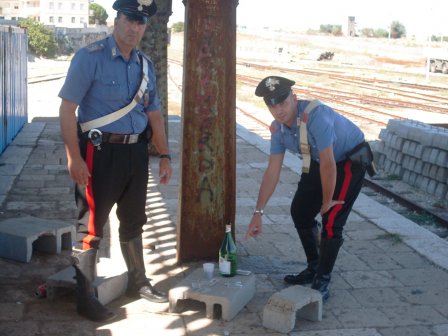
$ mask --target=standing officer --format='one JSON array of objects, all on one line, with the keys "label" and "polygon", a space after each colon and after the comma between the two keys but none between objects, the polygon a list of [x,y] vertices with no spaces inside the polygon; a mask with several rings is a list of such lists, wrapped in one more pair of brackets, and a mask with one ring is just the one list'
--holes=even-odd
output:
[{"label": "standing officer", "polygon": [[[282,77],[271,76],[262,80],[256,88],[255,94],[263,98],[269,110],[275,119],[271,125],[271,144],[269,162],[261,183],[255,210],[247,231],[246,237],[255,237],[262,233],[262,219],[263,211],[278,182],[286,149],[305,156],[304,150],[308,148],[310,155],[309,167],[307,167],[307,159],[303,158],[304,167],[298,187],[291,205],[291,214],[307,258],[308,267],[299,274],[285,276],[284,281],[289,284],[305,284],[312,283],[312,288],[320,291],[324,301],[329,297],[329,283],[338,252],[343,242],[342,231],[354,203],[361,189],[367,165],[348,158],[348,154],[366,146],[363,133],[356,125],[324,104],[316,104],[314,109],[306,109],[311,101],[298,99],[291,89],[295,82]],[[315,218],[319,212],[322,217],[322,231],[320,241],[320,251],[315,233],[318,223]],[[307,142],[305,148],[299,138]],[[303,138],[301,132],[307,132]]]},{"label": "standing officer", "polygon": [[152,141],[160,154],[160,183],[168,184],[172,173],[163,117],[160,111],[160,101],[157,93],[155,71],[151,61],[136,48],[144,34],[148,20],[157,10],[156,3],[151,0],[116,0],[112,7],[118,11],[114,24],[113,34],[78,51],[72,61],[64,84],[59,94],[62,99],[60,110],[60,123],[68,160],[69,174],[76,183],[75,197],[78,209],[77,245],[82,250],[73,254],[77,283],[77,313],[91,320],[103,321],[113,318],[114,314],[102,305],[95,296],[92,286],[95,277],[97,254],[106,221],[113,206],[117,204],[117,216],[120,222],[119,231],[120,246],[128,269],[128,279],[127,296],[141,297],[154,302],[167,302],[167,295],[154,289],[145,274],[142,241],[143,226],[147,221],[145,209],[148,177],[148,129],[152,129]]}]

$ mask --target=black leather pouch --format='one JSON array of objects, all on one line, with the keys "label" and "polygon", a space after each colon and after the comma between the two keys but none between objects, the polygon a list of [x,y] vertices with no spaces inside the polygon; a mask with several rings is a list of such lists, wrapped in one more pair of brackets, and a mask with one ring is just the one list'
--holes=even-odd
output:
[{"label": "black leather pouch", "polygon": [[347,158],[351,160],[354,164],[359,164],[365,168],[366,168],[368,174],[372,177],[377,173],[376,168],[374,164],[373,158],[373,154],[369,145],[368,142],[363,142],[347,153]]}]

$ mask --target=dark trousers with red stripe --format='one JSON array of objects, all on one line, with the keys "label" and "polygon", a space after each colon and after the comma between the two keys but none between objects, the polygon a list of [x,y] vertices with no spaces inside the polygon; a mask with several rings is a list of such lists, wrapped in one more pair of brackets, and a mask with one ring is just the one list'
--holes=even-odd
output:
[{"label": "dark trousers with red stripe", "polygon": [[115,144],[103,143],[100,150],[94,147],[89,140],[81,139],[80,145],[82,154],[91,174],[87,187],[76,185],[75,195],[78,211],[77,242],[82,249],[98,248],[103,235],[103,229],[108,219],[110,212],[115,204],[117,205],[116,213],[120,223],[119,228],[119,238],[121,242],[126,242],[140,236],[147,221],[146,212],[146,202],[148,175],[148,161],[149,157],[147,142],[143,141],[133,144]]},{"label": "dark trousers with red stripe", "polygon": [[[361,165],[352,163],[349,159],[341,162],[337,163],[337,180],[333,200],[343,200],[345,204],[340,204],[335,206],[322,216],[322,237],[327,239],[338,238],[342,238],[342,232],[353,205],[361,190],[366,170]],[[315,218],[320,211],[322,203],[322,190],[319,166],[318,162],[312,161],[310,167],[309,173],[301,175],[301,179],[291,205],[291,214],[296,228],[299,234],[304,231],[312,230],[315,225]]]}]

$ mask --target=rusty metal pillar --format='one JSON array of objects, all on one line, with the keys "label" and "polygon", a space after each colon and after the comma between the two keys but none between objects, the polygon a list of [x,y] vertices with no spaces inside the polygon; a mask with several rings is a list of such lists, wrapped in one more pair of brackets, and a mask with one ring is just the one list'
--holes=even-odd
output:
[{"label": "rusty metal pillar", "polygon": [[226,224],[232,224],[234,229],[235,209],[235,171],[236,167],[235,142],[236,137],[235,110],[236,88],[236,14],[237,0],[184,0],[185,8],[184,57],[182,116],[182,145],[180,187],[177,230],[177,258],[179,262],[202,259],[217,260],[219,247],[224,235]]}]

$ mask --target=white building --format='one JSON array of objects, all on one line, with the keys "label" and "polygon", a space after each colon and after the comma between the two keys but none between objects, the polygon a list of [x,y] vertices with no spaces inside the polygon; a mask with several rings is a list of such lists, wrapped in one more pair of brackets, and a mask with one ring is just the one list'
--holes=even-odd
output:
[{"label": "white building", "polygon": [[0,18],[8,20],[16,20],[19,18],[32,18],[41,23],[57,27],[78,28],[87,27],[89,16],[89,0],[17,0],[0,0]]}]

